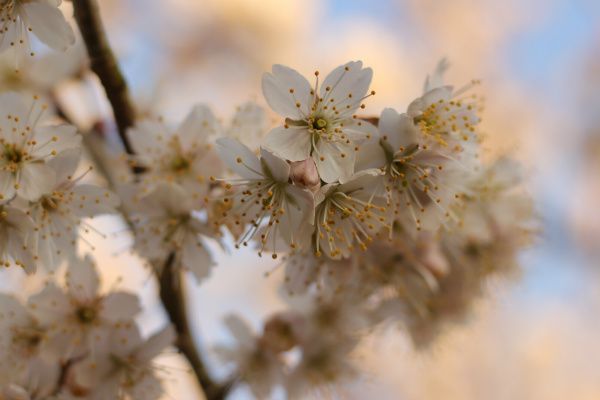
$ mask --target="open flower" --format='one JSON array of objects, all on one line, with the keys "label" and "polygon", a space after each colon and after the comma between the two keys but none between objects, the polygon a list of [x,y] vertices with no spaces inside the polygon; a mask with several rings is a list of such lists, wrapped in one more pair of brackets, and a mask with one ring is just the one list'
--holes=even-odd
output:
[{"label": "open flower", "polygon": [[358,247],[364,250],[373,239],[385,230],[391,233],[391,226],[385,205],[385,201],[381,195],[381,174],[376,170],[366,170],[356,174],[345,183],[341,184],[329,184],[321,187],[315,196],[317,204],[315,219],[315,233],[314,243],[316,255],[324,253],[330,258],[337,259],[349,256],[352,250]]},{"label": "open flower", "polygon": [[139,254],[156,264],[158,268],[162,267],[172,253],[175,257],[173,266],[192,272],[199,282],[208,276],[213,265],[212,257],[202,242],[202,236],[211,236],[213,232],[207,225],[199,219],[193,201],[180,186],[166,183],[161,183],[148,195],[141,197],[133,196],[132,210],[132,219],[135,227],[136,237],[135,246]]},{"label": "open flower", "polygon": [[41,126],[40,121],[46,107],[40,104],[35,96],[30,102],[20,95],[15,93],[0,94],[0,200],[10,200],[16,195],[26,200],[35,201],[43,194],[51,191],[56,181],[54,170],[46,163],[65,150],[79,147],[81,138],[77,133],[76,128],[70,125],[50,126]]},{"label": "open flower", "polygon": [[170,326],[163,329],[146,340],[143,339],[136,325],[123,325],[113,330],[106,345],[95,359],[87,359],[75,365],[73,374],[75,383],[81,388],[92,389],[89,398],[93,400],[118,399],[147,400],[157,400],[163,397],[164,390],[158,373],[159,369],[152,361],[175,341],[176,335],[174,329]]},{"label": "open flower", "polygon": [[245,244],[261,231],[261,252],[266,246],[275,251],[278,239],[283,239],[288,246],[293,249],[303,245],[301,232],[304,232],[303,225],[310,224],[314,214],[314,203],[312,194],[308,191],[293,185],[290,181],[290,165],[284,160],[262,148],[260,159],[248,148],[236,140],[228,138],[222,138],[217,142],[219,153],[227,165],[242,178],[230,181],[227,187],[234,189],[233,195],[225,199],[230,205],[230,209],[224,213],[224,218],[233,219],[236,225],[250,225],[249,229],[242,235],[239,241]]},{"label": "open flower", "polygon": [[41,42],[56,50],[64,51],[76,42],[74,32],[58,7],[62,1],[58,0],[1,0],[0,5],[0,52],[12,48],[16,48],[22,52],[31,52],[29,35],[33,33]]},{"label": "open flower", "polygon": [[271,73],[267,73],[263,76],[262,87],[265,98],[273,110],[286,118],[284,126],[273,129],[266,138],[265,146],[288,161],[301,161],[312,157],[322,180],[328,183],[347,180],[354,173],[355,154],[361,141],[368,137],[376,129],[368,123],[354,118],[354,113],[362,104],[370,85],[373,71],[369,68],[362,68],[362,61],[350,62],[335,69],[327,76],[319,88],[317,71],[317,81],[314,87],[296,71],[281,65],[274,65]]},{"label": "open flower", "polygon": [[66,358],[80,356],[95,351],[106,338],[109,332],[120,322],[127,322],[132,320],[140,310],[139,298],[130,293],[116,291],[105,295],[100,293],[100,278],[92,260],[89,256],[84,259],[71,262],[66,277],[67,292],[63,291],[53,283],[49,283],[42,291],[29,299],[29,304],[34,315],[41,324],[49,327],[49,339],[52,343],[52,349],[57,352],[57,357]]},{"label": "open flower", "polygon": [[73,177],[81,156],[79,149],[67,150],[47,163],[55,172],[56,184],[51,191],[43,194],[37,201],[30,204],[29,213],[36,225],[37,236],[37,254],[42,264],[50,270],[54,270],[62,260],[72,257],[75,253],[79,228],[82,218],[89,218],[102,214],[116,212],[115,208],[119,205],[119,198],[109,190],[90,184],[78,184],[85,174],[79,177]]},{"label": "open flower", "polygon": [[453,208],[467,190],[466,182],[469,172],[475,175],[475,167],[469,168],[460,160],[462,148],[457,149],[441,143],[431,136],[420,131],[412,118],[406,114],[401,114],[389,108],[383,111],[380,118],[378,135],[365,146],[359,164],[363,166],[380,168],[386,176],[384,182],[390,208],[394,214],[394,218],[410,231],[421,230],[435,231],[448,220],[459,218],[453,213]]},{"label": "open flower", "polygon": [[221,169],[220,161],[213,150],[213,146],[209,141],[209,136],[222,132],[220,125],[209,108],[200,104],[194,108],[180,126],[173,131],[160,121],[149,119],[138,122],[136,126],[128,131],[128,135],[137,154],[139,162],[146,170],[143,176],[143,189],[147,194],[159,184],[164,182],[175,183],[197,198],[201,199],[205,197],[210,187],[209,177],[218,174]]}]

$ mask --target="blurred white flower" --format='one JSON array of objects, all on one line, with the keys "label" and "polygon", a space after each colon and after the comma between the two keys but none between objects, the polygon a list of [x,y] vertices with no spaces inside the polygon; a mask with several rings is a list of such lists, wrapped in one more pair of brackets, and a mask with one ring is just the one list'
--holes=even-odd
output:
[{"label": "blurred white flower", "polygon": [[71,261],[66,276],[66,292],[53,283],[49,283],[42,291],[29,299],[29,305],[38,322],[50,328],[48,333],[52,351],[56,352],[56,357],[65,360],[90,353],[95,356],[110,332],[120,323],[131,324],[131,320],[140,312],[141,308],[138,298],[132,293],[113,291],[107,294],[100,294],[100,279],[92,258],[88,256],[84,259]]},{"label": "blurred white flower", "polygon": [[156,268],[161,269],[169,257],[173,255],[173,266],[192,272],[199,283],[208,276],[214,263],[210,254],[202,242],[202,236],[213,237],[214,233],[210,227],[199,219],[196,212],[202,204],[195,205],[192,198],[178,185],[165,183],[161,183],[148,195],[141,197],[134,195],[129,205],[132,209],[132,220],[135,228],[136,240],[135,245],[136,249],[141,256],[156,264]]},{"label": "blurred white flower", "polygon": [[15,48],[22,52],[28,53],[31,51],[29,34],[33,34],[43,43],[56,50],[64,51],[75,42],[75,36],[71,27],[58,7],[62,1],[58,0],[3,0],[0,4],[0,52]]},{"label": "blurred white flower", "polygon": [[151,192],[157,185],[163,182],[176,183],[197,199],[203,199],[209,191],[210,183],[208,178],[219,174],[222,167],[219,159],[213,150],[213,146],[209,141],[210,136],[222,134],[222,128],[210,109],[206,106],[200,105],[194,108],[183,122],[176,130],[172,131],[160,120],[146,119],[138,122],[136,126],[128,131],[128,136],[137,155],[136,160],[145,170],[142,179],[143,190],[147,193]]},{"label": "blurred white flower", "polygon": [[80,149],[74,149],[65,151],[47,163],[54,170],[56,184],[49,192],[45,193],[36,201],[29,205],[28,212],[36,225],[37,253],[40,263],[50,270],[54,270],[59,264],[61,260],[68,259],[74,256],[82,218],[91,218],[97,215],[116,212],[116,208],[119,204],[119,198],[109,190],[90,184],[81,184],[77,183],[86,175],[78,177],[73,176],[80,161]]},{"label": "blurred white flower", "polygon": [[240,380],[248,384],[254,395],[258,398],[268,398],[273,388],[282,381],[283,377],[282,371],[283,365],[276,352],[267,346],[262,345],[248,324],[242,319],[235,315],[230,315],[225,318],[225,323],[230,333],[236,341],[235,345],[230,347],[226,346],[216,346],[213,350],[222,361],[227,364],[233,364],[235,367],[235,372]]},{"label": "blurred white flower", "polygon": [[360,107],[364,107],[361,102],[366,98],[372,76],[372,69],[362,68],[362,61],[355,61],[338,67],[329,74],[319,88],[318,75],[314,89],[305,78],[296,71],[281,65],[274,65],[271,73],[267,73],[263,76],[262,87],[265,98],[273,110],[286,118],[284,126],[275,128],[266,136],[265,146],[288,161],[300,161],[312,157],[322,180],[328,183],[347,180],[354,173],[355,154],[361,141],[369,137],[376,129],[365,121],[354,118],[354,112]]},{"label": "blurred white flower", "polygon": [[249,229],[240,237],[239,242],[245,244],[256,236],[257,232],[261,232],[260,238],[261,250],[268,248],[275,252],[277,248],[277,241],[282,238],[288,246],[293,249],[298,248],[304,245],[303,238],[299,233],[307,230],[302,225],[311,225],[314,213],[314,202],[312,193],[290,183],[290,165],[284,160],[262,148],[260,159],[246,146],[234,139],[224,138],[218,140],[218,151],[227,166],[239,175],[241,179],[231,179],[226,187],[235,189],[233,193],[225,199],[230,205],[230,210],[225,212],[225,218],[233,219],[236,225],[250,225]]},{"label": "blurred white flower", "polygon": [[81,139],[75,127],[68,125],[50,126],[42,125],[41,122],[46,106],[39,103],[36,97],[30,100],[16,93],[4,93],[0,97],[0,200],[10,200],[16,195],[26,200],[35,201],[43,194],[51,191],[57,179],[54,172],[47,162],[65,150],[79,147]]},{"label": "blurred white flower", "polygon": [[157,400],[163,397],[164,391],[159,374],[160,369],[154,364],[153,360],[175,342],[176,334],[171,326],[166,327],[146,340],[142,338],[138,328],[134,325],[124,325],[118,327],[111,332],[110,338],[106,345],[95,359],[87,359],[75,365],[73,374],[75,384],[90,391],[89,400],[119,399],[124,398],[134,400]]}]

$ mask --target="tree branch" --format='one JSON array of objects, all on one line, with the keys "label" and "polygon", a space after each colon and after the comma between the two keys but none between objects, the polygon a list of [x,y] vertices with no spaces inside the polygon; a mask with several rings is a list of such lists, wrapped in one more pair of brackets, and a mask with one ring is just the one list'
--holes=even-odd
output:
[{"label": "tree branch", "polygon": [[181,272],[176,270],[173,266],[175,255],[171,254],[167,260],[161,272],[159,281],[160,285],[160,296],[163,304],[178,334],[177,342],[177,346],[186,357],[190,363],[203,389],[208,400],[218,400],[225,399],[231,387],[231,383],[219,384],[214,382],[209,375],[200,355],[197,350],[189,325],[186,307],[186,302]]},{"label": "tree branch", "polygon": [[[131,100],[126,81],[118,66],[117,61],[110,47],[102,23],[97,0],[73,0],[75,18],[85,41],[92,69],[100,79],[112,108],[120,138],[127,153],[135,156],[135,152],[127,137],[127,130],[135,124],[135,108]],[[219,384],[214,382],[210,376],[194,343],[187,317],[181,273],[173,268],[175,255],[171,254],[158,277],[160,288],[160,297],[166,311],[178,334],[176,346],[188,360],[192,367],[207,400],[223,400],[231,388],[231,383]],[[137,167],[133,167],[135,173],[142,173],[144,169]]]},{"label": "tree branch", "polygon": [[134,151],[126,135],[127,130],[135,124],[135,108],[131,100],[126,81],[118,65],[105,33],[101,19],[99,8],[96,0],[73,0],[74,14],[87,48],[92,70],[99,78],[106,92],[107,97],[112,107],[119,134],[127,153],[133,155]]}]

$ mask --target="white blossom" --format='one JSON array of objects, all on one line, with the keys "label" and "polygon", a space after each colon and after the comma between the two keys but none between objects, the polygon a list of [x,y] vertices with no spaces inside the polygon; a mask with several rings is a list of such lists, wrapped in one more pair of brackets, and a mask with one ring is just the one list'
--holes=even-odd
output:
[{"label": "white blossom", "polygon": [[373,71],[369,68],[362,68],[362,61],[348,63],[333,70],[319,87],[318,76],[314,87],[301,75],[297,71],[281,65],[274,65],[271,73],[266,73],[263,77],[262,85],[264,96],[273,110],[286,118],[284,126],[275,128],[266,137],[264,146],[289,161],[300,161],[312,157],[322,180],[328,183],[338,181],[343,182],[353,175],[356,155],[360,143],[374,132],[375,128],[368,123],[355,118],[353,114],[362,104],[370,85]]},{"label": "white blossom", "polygon": [[214,235],[212,229],[198,218],[193,200],[180,186],[161,182],[150,194],[142,197],[134,196],[130,205],[133,209],[132,218],[135,228],[136,239],[135,246],[138,252],[144,257],[159,264],[158,268],[162,267],[170,255],[175,254],[174,266],[179,267],[192,272],[198,281],[205,279],[209,274],[214,263],[210,254],[204,245],[202,237]]},{"label": "white blossom", "polygon": [[97,349],[106,338],[109,332],[121,322],[128,322],[141,310],[138,298],[133,294],[125,292],[115,291],[105,294],[100,294],[100,278],[93,262],[89,256],[82,260],[70,262],[66,277],[66,292],[53,283],[49,283],[42,291],[29,299],[29,305],[38,321],[50,329],[49,334],[53,349],[60,356],[66,358],[84,355],[90,352],[95,355]]},{"label": "white blossom", "polygon": [[0,52],[12,48],[16,48],[23,52],[31,52],[30,34],[34,35],[43,43],[54,49],[64,51],[76,42],[74,32],[58,7],[62,1],[58,0],[1,0],[0,5]]},{"label": "white blossom", "polygon": [[36,225],[37,237],[37,254],[42,265],[51,270],[55,269],[62,260],[71,258],[75,253],[80,224],[83,218],[92,218],[97,215],[116,212],[115,208],[119,205],[119,198],[109,190],[100,187],[92,184],[83,184],[78,182],[84,177],[85,173],[78,177],[74,177],[80,158],[80,152],[78,148],[64,152],[47,163],[54,171],[56,184],[51,190],[41,196],[37,201],[30,204],[28,210]]},{"label": "white blossom", "polygon": [[351,252],[357,248],[364,250],[374,239],[382,234],[387,237],[391,231],[391,226],[385,205],[385,201],[382,197],[380,180],[381,176],[377,170],[366,170],[356,174],[346,182],[341,184],[328,184],[320,188],[315,196],[316,200],[314,247],[316,255],[324,254],[331,258],[336,259],[350,256]]},{"label": "white blossom", "polygon": [[283,378],[282,371],[283,365],[277,354],[268,347],[262,344],[245,321],[236,315],[230,315],[225,318],[225,323],[230,333],[235,340],[234,346],[215,346],[214,351],[223,363],[234,365],[236,373],[239,377],[239,379],[247,383],[254,394],[258,398],[268,398],[274,386],[281,382]]},{"label": "white blossom", "polygon": [[46,106],[39,103],[36,97],[29,101],[17,93],[5,93],[0,96],[0,200],[8,201],[16,195],[26,200],[35,201],[43,194],[51,191],[57,179],[54,172],[47,162],[65,150],[79,147],[81,139],[75,127],[68,125],[51,126],[43,125],[41,120]]},{"label": "white blossom", "polygon": [[170,326],[163,329],[146,340],[142,338],[138,328],[134,325],[124,325],[112,330],[108,343],[96,359],[87,359],[74,366],[74,380],[80,386],[91,391],[89,396],[90,400],[99,400],[127,398],[133,400],[157,400],[163,396],[164,390],[159,374],[160,370],[153,361],[156,357],[175,341],[175,330]]},{"label": "white blossom", "polygon": [[238,241],[245,244],[260,231],[261,252],[265,247],[276,251],[277,240],[281,237],[290,248],[295,249],[304,245],[302,236],[298,231],[305,231],[304,225],[310,225],[314,215],[314,200],[311,192],[293,185],[290,181],[290,166],[286,161],[262,148],[260,159],[248,148],[234,139],[223,138],[218,141],[218,151],[224,161],[241,179],[231,180],[227,187],[235,189],[232,196],[225,199],[230,206],[230,210],[224,213],[226,218],[233,219],[237,225],[251,225]]},{"label": "white blossom", "polygon": [[159,184],[165,182],[176,183],[196,198],[202,199],[207,195],[210,188],[209,176],[219,175],[222,167],[219,159],[213,149],[208,137],[222,133],[222,129],[219,123],[211,111],[207,106],[199,105],[194,108],[180,126],[175,130],[171,130],[160,120],[146,119],[138,122],[136,126],[128,131],[128,136],[138,156],[136,162],[146,169],[142,177],[143,189],[147,194]]}]

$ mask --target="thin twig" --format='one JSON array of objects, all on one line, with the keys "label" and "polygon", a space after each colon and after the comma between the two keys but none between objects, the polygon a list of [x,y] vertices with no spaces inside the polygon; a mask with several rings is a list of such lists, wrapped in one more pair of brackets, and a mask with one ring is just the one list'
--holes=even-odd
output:
[{"label": "thin twig", "polygon": [[190,327],[186,308],[185,306],[186,302],[183,284],[182,273],[174,267],[175,255],[172,253],[167,260],[160,275],[160,296],[163,304],[178,334],[177,342],[177,346],[186,357],[190,363],[205,393],[206,398],[210,400],[220,400],[226,397],[231,387],[230,383],[218,384],[211,379],[194,342]]},{"label": "thin twig", "polygon": [[99,78],[106,92],[107,97],[112,107],[119,134],[127,153],[133,155],[134,151],[127,136],[127,130],[135,124],[135,108],[131,99],[126,81],[118,65],[105,33],[101,19],[98,3],[94,0],[73,0],[74,15],[86,45],[90,61],[91,68]]}]

